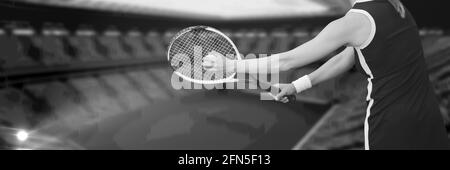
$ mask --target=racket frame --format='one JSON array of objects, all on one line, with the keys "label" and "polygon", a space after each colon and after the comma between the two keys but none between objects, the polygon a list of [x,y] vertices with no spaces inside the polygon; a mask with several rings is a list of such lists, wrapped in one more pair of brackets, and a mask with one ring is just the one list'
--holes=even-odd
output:
[{"label": "racket frame", "polygon": [[[220,31],[214,28],[207,26],[193,26],[184,29],[179,32],[176,36],[173,37],[171,41],[167,52],[167,57],[169,64],[170,62],[170,51],[173,44],[178,38],[186,33],[187,33],[194,29],[203,29],[214,32],[220,35],[226,39],[232,46],[232,47],[236,54],[236,59],[234,60],[242,60],[241,56],[236,46],[230,38]],[[240,80],[233,78],[236,76],[236,72],[232,74],[226,78],[217,80],[199,80],[193,79],[184,75],[180,73],[176,70],[174,68],[174,73],[178,76],[186,80],[194,83],[211,85],[215,84],[219,84],[228,83],[238,82]]]}]

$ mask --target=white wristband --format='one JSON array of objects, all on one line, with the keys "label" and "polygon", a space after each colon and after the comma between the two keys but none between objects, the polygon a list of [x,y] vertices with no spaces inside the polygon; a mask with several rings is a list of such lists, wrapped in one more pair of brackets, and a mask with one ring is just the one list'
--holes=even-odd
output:
[{"label": "white wristband", "polygon": [[312,87],[312,84],[310,79],[308,75],[306,75],[300,78],[295,81],[292,82],[292,83],[296,89],[297,93],[299,93]]}]

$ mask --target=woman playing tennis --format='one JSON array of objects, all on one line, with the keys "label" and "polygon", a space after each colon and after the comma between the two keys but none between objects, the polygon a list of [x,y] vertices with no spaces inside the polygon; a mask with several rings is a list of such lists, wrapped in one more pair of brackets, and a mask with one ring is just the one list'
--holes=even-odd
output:
[{"label": "woman playing tennis", "polygon": [[[349,70],[356,64],[357,69],[367,77],[367,107],[364,125],[365,149],[449,149],[449,144],[444,125],[438,106],[438,101],[434,94],[429,80],[423,52],[417,26],[412,16],[399,0],[354,0],[352,9],[343,17],[330,23],[314,38],[308,42],[289,51],[264,58],[243,60],[238,61],[227,59],[219,55],[208,55],[203,60],[203,66],[206,70],[217,71],[252,72],[252,70],[279,70],[283,71],[304,66],[319,60],[341,47],[346,47],[344,50],[329,60],[319,68],[310,74],[304,76],[289,84],[279,84],[281,91],[277,96],[277,100],[281,102],[288,102],[284,96],[299,93],[320,83],[337,76]],[[241,63],[250,67],[245,69],[235,69]],[[269,65],[265,63],[278,63]],[[258,69],[252,68],[259,65]]]}]

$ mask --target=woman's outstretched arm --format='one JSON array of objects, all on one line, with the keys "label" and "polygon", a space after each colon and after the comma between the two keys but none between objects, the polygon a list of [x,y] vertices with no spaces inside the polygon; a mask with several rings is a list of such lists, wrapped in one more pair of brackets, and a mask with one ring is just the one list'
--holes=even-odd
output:
[{"label": "woman's outstretched arm", "polygon": [[313,39],[296,48],[286,52],[259,59],[235,60],[230,60],[213,54],[205,57],[203,65],[207,70],[214,71],[220,71],[244,73],[276,73],[276,71],[285,71],[294,68],[304,66],[319,60],[334,51],[343,46],[358,46],[364,43],[370,32],[370,22],[365,16],[355,13],[348,13],[347,15],[330,23]]},{"label": "woman's outstretched arm", "polygon": [[281,92],[277,95],[276,99],[284,103],[289,102],[287,98],[282,98],[282,96],[295,94],[310,88],[315,85],[333,78],[344,73],[352,68],[354,64],[354,47],[348,47],[340,53],[330,59],[324,64],[310,74],[303,77],[297,80],[292,83],[286,84],[281,84],[277,87],[281,89]]}]

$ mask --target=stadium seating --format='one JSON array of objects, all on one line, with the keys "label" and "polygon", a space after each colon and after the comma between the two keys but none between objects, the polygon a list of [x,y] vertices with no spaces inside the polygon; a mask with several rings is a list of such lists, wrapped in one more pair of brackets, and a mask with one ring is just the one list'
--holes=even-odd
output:
[{"label": "stadium seating", "polygon": [[0,45],[2,48],[2,54],[0,57],[0,68],[3,69],[20,68],[29,67],[37,64],[36,60],[32,59],[29,55],[28,53],[34,50],[36,51],[36,48],[31,47],[31,43],[29,37],[27,36],[13,36],[4,34],[0,34]]},{"label": "stadium seating", "polygon": [[105,56],[101,55],[96,49],[96,46],[93,35],[84,35],[80,34],[82,35],[72,35],[67,38],[66,46],[69,46],[73,48],[74,57],[79,61],[83,62],[96,61],[104,61],[106,60]]}]

